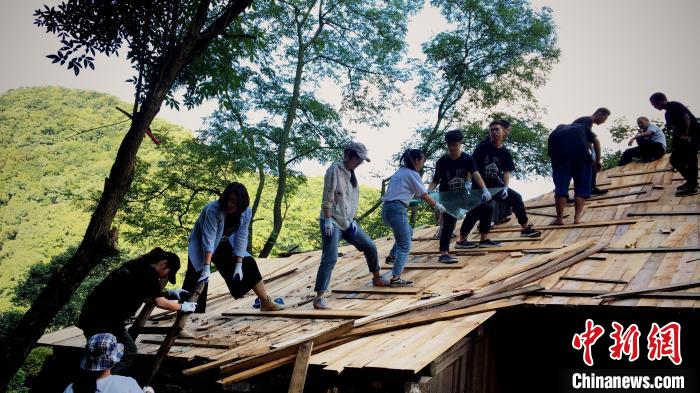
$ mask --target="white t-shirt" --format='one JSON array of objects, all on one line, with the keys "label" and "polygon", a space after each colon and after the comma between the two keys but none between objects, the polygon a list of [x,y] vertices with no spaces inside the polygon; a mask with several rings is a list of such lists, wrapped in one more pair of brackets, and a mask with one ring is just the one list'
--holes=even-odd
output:
[{"label": "white t-shirt", "polygon": [[404,167],[400,167],[392,176],[385,194],[382,199],[385,202],[399,200],[408,206],[414,195],[422,195],[428,192],[420,177],[419,173],[411,169]]},{"label": "white t-shirt", "polygon": [[653,133],[651,136],[647,137],[652,142],[656,142],[661,143],[666,149],[666,140],[665,136],[663,132],[657,125],[653,123],[649,123],[649,127],[648,125],[647,131],[652,131]]},{"label": "white t-shirt", "polygon": [[[143,391],[134,379],[130,377],[115,375],[111,375],[105,378],[98,379],[96,384],[97,388],[97,392],[102,393],[143,393]],[[71,383],[64,391],[64,393],[73,393],[73,384]]]}]

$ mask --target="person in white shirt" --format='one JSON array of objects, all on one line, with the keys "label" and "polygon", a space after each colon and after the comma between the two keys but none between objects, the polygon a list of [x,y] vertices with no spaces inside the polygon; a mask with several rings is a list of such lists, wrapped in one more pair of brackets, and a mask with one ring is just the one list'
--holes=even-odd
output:
[{"label": "person in white shirt", "polygon": [[633,159],[639,157],[642,162],[651,162],[660,159],[665,154],[666,146],[666,137],[662,130],[655,124],[651,123],[647,117],[638,117],[637,122],[639,129],[639,133],[629,140],[628,146],[632,146],[636,140],[638,147],[630,148],[624,151],[618,165],[623,166],[633,161]]},{"label": "person in white shirt", "polygon": [[116,337],[110,333],[101,333],[91,336],[88,340],[85,349],[85,353],[80,362],[81,373],[75,382],[67,386],[63,393],[93,393],[97,392],[104,393],[154,393],[153,389],[149,387],[141,388],[134,378],[110,374],[111,370],[122,358],[124,351],[124,345],[117,342]]}]

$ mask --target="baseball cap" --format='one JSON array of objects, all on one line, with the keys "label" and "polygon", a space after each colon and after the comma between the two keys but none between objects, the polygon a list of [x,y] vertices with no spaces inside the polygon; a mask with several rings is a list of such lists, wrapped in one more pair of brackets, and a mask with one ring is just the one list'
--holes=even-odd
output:
[{"label": "baseball cap", "polygon": [[357,153],[357,154],[361,159],[365,161],[370,162],[370,160],[367,154],[367,150],[366,146],[362,143],[358,142],[351,142],[346,148],[346,149],[351,150]]}]

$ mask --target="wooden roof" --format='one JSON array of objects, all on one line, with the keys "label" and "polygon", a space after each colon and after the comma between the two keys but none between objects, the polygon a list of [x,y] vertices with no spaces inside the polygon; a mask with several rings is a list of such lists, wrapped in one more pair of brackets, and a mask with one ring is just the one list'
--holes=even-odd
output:
[{"label": "wooden roof", "polygon": [[[287,311],[264,315],[251,308],[254,298],[252,292],[242,299],[232,300],[220,275],[213,274],[210,284],[207,314],[192,316],[188,326],[198,339],[178,341],[168,356],[189,360],[200,358],[223,363],[267,352],[277,344],[337,326],[348,320],[371,316],[383,311],[400,309],[437,295],[449,296],[457,286],[472,288],[475,296],[536,271],[541,264],[566,251],[562,247],[583,244],[588,251],[596,244],[607,248],[531,283],[538,284],[547,289],[547,295],[533,294],[499,302],[497,307],[485,307],[483,312],[439,321],[429,324],[346,340],[344,344],[313,354],[309,363],[333,372],[366,368],[419,371],[497,312],[493,309],[524,303],[549,306],[700,308],[700,287],[678,290],[664,286],[700,280],[700,195],[680,198],[674,196],[676,186],[681,184],[680,175],[671,171],[667,157],[649,164],[634,163],[598,174],[599,185],[612,191],[587,203],[582,225],[548,226],[554,211],[551,191],[527,202],[530,220],[544,231],[540,239],[518,239],[518,224],[508,223],[496,227],[491,238],[506,240],[501,248],[476,250],[484,255],[460,255],[457,265],[436,265],[438,241],[428,239],[436,233],[436,227],[415,230],[412,257],[403,276],[416,282],[414,289],[372,289],[363,255],[351,246],[343,246],[332,277],[330,305],[334,310],[323,313],[312,309],[313,287],[320,258],[320,250],[284,258],[258,261],[269,292],[275,297],[284,297]],[[83,348],[85,341],[79,329],[73,327],[43,336],[39,343],[53,346]],[[138,339],[139,354],[155,354],[164,335],[141,335]],[[146,326],[170,327],[174,320],[172,314],[162,313],[153,316]],[[592,295],[634,290],[657,289],[653,294],[632,294],[597,298]],[[393,242],[389,236],[376,241],[382,262]],[[573,207],[567,207],[567,224],[572,222]]]}]

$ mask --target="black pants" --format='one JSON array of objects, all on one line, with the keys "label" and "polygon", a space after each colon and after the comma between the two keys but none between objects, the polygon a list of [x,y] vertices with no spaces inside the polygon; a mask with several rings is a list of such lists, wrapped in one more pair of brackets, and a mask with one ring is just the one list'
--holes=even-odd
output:
[{"label": "black pants", "polygon": [[696,187],[698,184],[698,175],[697,142],[693,140],[684,140],[677,138],[673,140],[672,153],[669,161],[673,167],[676,168],[687,182],[690,188]]},{"label": "black pants", "polygon": [[83,329],[84,336],[88,339],[92,336],[99,333],[112,333],[116,338],[118,343],[124,344],[124,352],[121,359],[112,369],[112,374],[127,376],[133,376],[130,368],[137,355],[137,348],[135,342],[125,327],[116,328],[94,328],[88,327]]},{"label": "black pants", "polygon": [[493,212],[492,221],[497,224],[502,222],[513,214],[513,210],[511,206],[507,205],[500,201],[496,200],[493,206]]},{"label": "black pants", "polygon": [[[460,230],[460,236],[467,236],[471,231],[476,223],[477,220],[480,221],[479,229],[480,233],[488,233],[490,229],[493,209],[490,205],[491,204],[483,203],[482,204],[468,212],[462,223]],[[458,219],[446,213],[442,213],[442,222],[443,224],[440,239],[440,251],[449,251],[449,245]]]},{"label": "black pants", "polygon": [[[243,257],[242,264],[243,280],[234,282],[233,277],[236,262],[231,245],[228,241],[222,241],[217,248],[212,257],[212,262],[224,279],[232,296],[237,299],[242,297],[253,288],[256,284],[262,280],[262,276],[253,257]],[[183,284],[183,289],[193,292],[196,288],[201,271],[197,272],[188,258],[188,266]],[[206,309],[206,301],[208,289],[207,283],[198,299],[196,313],[204,313]]]},{"label": "black pants", "polygon": [[665,148],[661,143],[657,142],[644,141],[640,142],[638,140],[638,146],[624,151],[618,165],[622,166],[632,162],[633,158],[638,157],[644,160],[656,160],[662,157],[665,152]]},{"label": "black pants", "polygon": [[528,219],[522,197],[519,193],[511,189],[508,189],[508,194],[505,199],[501,199],[502,191],[496,194],[494,198],[496,201],[504,204],[508,206],[512,207],[513,211],[516,216],[518,223],[522,225],[527,223]]}]

